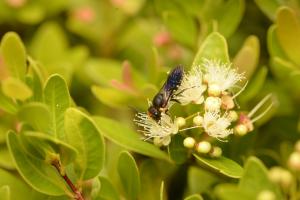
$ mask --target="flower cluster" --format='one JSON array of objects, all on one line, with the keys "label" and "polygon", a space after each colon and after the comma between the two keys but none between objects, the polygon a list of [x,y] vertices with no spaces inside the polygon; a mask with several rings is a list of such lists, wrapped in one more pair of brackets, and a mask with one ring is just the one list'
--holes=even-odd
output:
[{"label": "flower cluster", "polygon": [[[178,133],[192,129],[196,129],[199,134],[206,133],[204,134],[218,140],[225,141],[228,136],[234,133],[241,136],[253,130],[253,123],[259,119],[272,108],[272,104],[264,110],[261,114],[254,118],[252,116],[271,98],[271,94],[267,96],[248,113],[239,112],[237,109],[236,98],[245,88],[246,84],[242,88],[237,83],[244,79],[244,74],[237,71],[231,64],[225,63],[215,60],[204,60],[200,66],[192,66],[191,70],[183,75],[181,83],[169,102],[168,110],[175,101],[184,106],[191,104],[195,104],[199,106],[199,111],[185,118],[179,116],[173,120],[168,114],[162,113],[161,119],[157,121],[153,119],[146,113],[138,113],[134,121],[143,128],[143,132],[147,139],[153,139],[154,144],[167,146],[171,141],[171,136]],[[188,136],[184,141],[183,145],[188,148],[192,148],[201,153],[207,153],[218,152],[212,155],[219,155],[221,151],[220,148],[213,147],[206,141],[197,141],[192,137]],[[187,120],[193,118],[192,124],[188,126]]]}]

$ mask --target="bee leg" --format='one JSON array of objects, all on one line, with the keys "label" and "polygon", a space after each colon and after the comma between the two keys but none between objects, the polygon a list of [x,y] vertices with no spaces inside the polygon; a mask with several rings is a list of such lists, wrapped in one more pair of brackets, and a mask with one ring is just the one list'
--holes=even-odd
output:
[{"label": "bee leg", "polygon": [[171,101],[175,102],[180,104],[181,103],[178,99],[172,98]]}]

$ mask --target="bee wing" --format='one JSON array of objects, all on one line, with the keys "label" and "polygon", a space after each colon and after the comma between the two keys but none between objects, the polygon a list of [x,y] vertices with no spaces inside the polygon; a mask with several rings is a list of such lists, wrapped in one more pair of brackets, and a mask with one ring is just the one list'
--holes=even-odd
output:
[{"label": "bee wing", "polygon": [[173,69],[169,74],[166,81],[161,90],[165,91],[166,95],[168,96],[172,95],[174,91],[178,88],[181,83],[184,74],[183,67],[180,65],[179,65]]}]

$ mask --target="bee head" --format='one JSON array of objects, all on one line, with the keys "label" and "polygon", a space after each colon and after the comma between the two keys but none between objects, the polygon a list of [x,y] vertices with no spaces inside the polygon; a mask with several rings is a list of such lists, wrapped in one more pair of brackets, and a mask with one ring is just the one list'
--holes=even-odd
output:
[{"label": "bee head", "polygon": [[156,121],[159,121],[161,117],[161,113],[158,109],[153,106],[150,106],[148,110],[148,115],[153,119]]}]

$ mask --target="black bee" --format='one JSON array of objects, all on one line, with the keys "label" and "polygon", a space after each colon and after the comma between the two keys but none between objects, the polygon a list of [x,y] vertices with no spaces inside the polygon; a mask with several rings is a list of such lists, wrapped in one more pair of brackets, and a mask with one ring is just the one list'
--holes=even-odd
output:
[{"label": "black bee", "polygon": [[156,121],[159,121],[161,117],[161,112],[166,112],[168,108],[168,104],[170,100],[176,101],[174,98],[174,94],[180,85],[182,81],[184,73],[183,67],[179,65],[180,66],[175,67],[169,74],[166,81],[160,90],[154,97],[152,101],[152,105],[148,108],[148,114],[150,117]]}]

